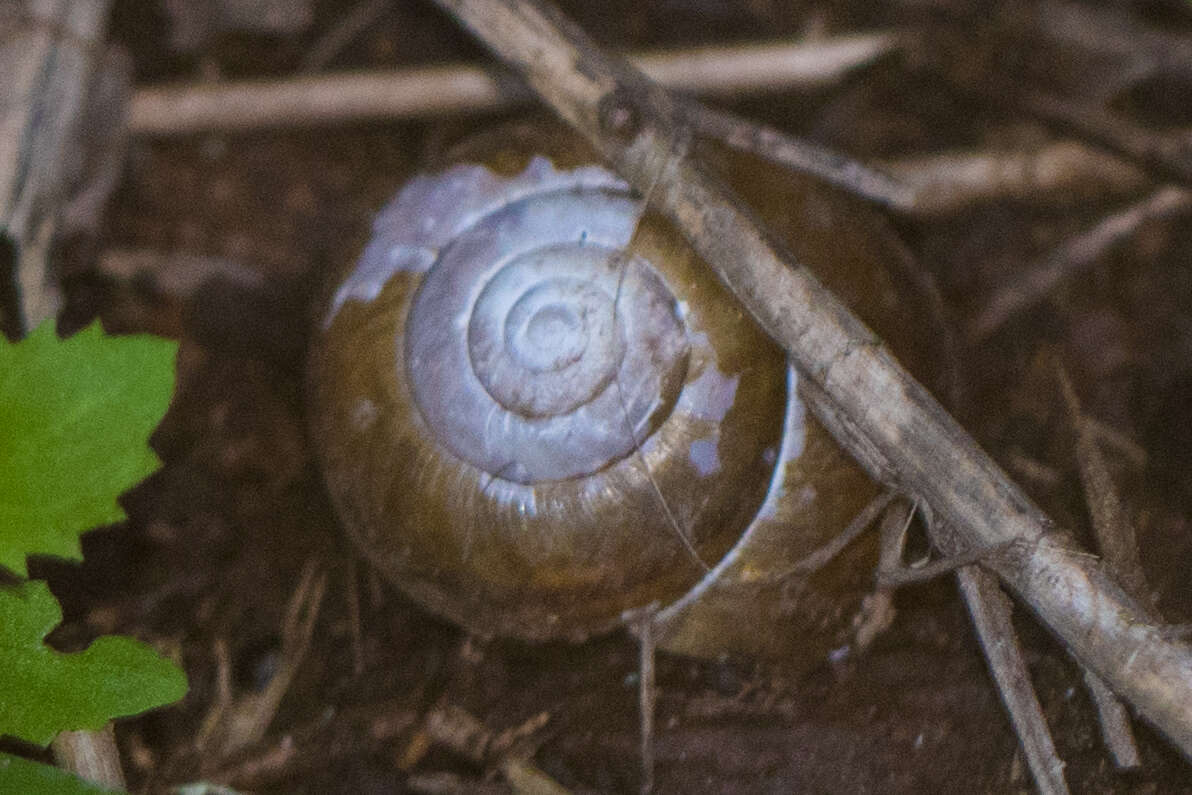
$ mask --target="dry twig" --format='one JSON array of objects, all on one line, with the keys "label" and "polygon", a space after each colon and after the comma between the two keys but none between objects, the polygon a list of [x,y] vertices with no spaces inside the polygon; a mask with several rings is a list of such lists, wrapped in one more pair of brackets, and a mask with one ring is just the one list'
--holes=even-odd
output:
[{"label": "dry twig", "polygon": [[934,215],[955,212],[978,202],[1005,199],[1036,201],[1041,197],[1099,196],[1108,193],[1126,193],[1137,190],[1145,184],[1146,175],[1133,164],[1100,150],[1075,141],[1058,141],[1033,150],[954,152],[884,162],[879,166],[902,184],[905,197],[897,208],[916,215]]},{"label": "dry twig", "polygon": [[980,35],[1010,32],[1019,47],[1031,47],[1031,38],[1046,45],[1062,47],[1074,57],[1084,56],[1085,69],[1076,70],[1060,90],[1037,90],[996,69],[946,71],[945,79],[957,81],[964,91],[983,95],[996,94],[1038,119],[1119,154],[1174,181],[1192,185],[1192,133],[1185,127],[1164,125],[1164,129],[1153,129],[1115,108],[1115,100],[1150,78],[1162,78],[1186,81],[1192,73],[1192,47],[1187,38],[1137,23],[1134,17],[1111,8],[1057,0],[1000,3],[991,28],[988,10],[971,11],[956,3],[943,9],[955,21],[961,41],[969,40],[976,29]]},{"label": "dry twig", "polygon": [[717,140],[737,150],[749,152],[798,172],[815,176],[830,184],[846,189],[852,194],[886,207],[905,208],[913,204],[913,195],[901,184],[889,176],[830,149],[787,134],[779,130],[723,111],[709,108],[695,101],[684,105],[684,120],[699,135]]},{"label": "dry twig", "polygon": [[52,750],[57,765],[87,781],[106,787],[122,789],[126,786],[112,724],[108,723],[103,730],[95,731],[62,731],[52,741]]},{"label": "dry twig", "polygon": [[882,633],[892,625],[896,612],[893,603],[894,588],[881,580],[881,572],[900,568],[905,550],[908,529],[915,515],[915,506],[900,501],[890,504],[884,512],[878,529],[880,540],[878,570],[879,574],[873,591],[864,598],[861,609],[853,619],[853,625],[856,648],[863,651]]},{"label": "dry twig", "polygon": [[408,732],[419,720],[419,713],[407,707],[404,701],[381,700],[353,706],[338,705],[332,721],[324,711],[305,724],[287,726],[284,733],[267,737],[235,754],[220,767],[207,773],[204,781],[234,786],[247,790],[275,788],[287,781],[292,782],[311,775],[311,771],[333,765],[356,754],[381,754],[388,750],[396,740]]},{"label": "dry twig", "polygon": [[1134,525],[1121,502],[1105,461],[1098,446],[1098,437],[1088,421],[1065,368],[1060,364],[1056,373],[1062,396],[1076,433],[1076,457],[1099,553],[1118,576],[1123,587],[1141,605],[1149,605],[1151,601],[1140,558]]},{"label": "dry twig", "polygon": [[1027,603],[1082,663],[1098,674],[1192,758],[1192,648],[1164,637],[1099,561],[1077,550],[919,384],[902,369],[880,342],[802,267],[789,261],[749,212],[688,156],[689,137],[672,97],[632,68],[605,55],[576,26],[552,8],[529,0],[436,0],[492,50],[521,73],[533,89],[681,229],[767,332],[789,351],[800,372],[801,392],[819,419],[872,474],[910,494],[931,514],[936,528],[951,527],[952,537],[934,540],[943,549],[992,547],[1018,541],[987,563]]},{"label": "dry twig", "polygon": [[390,6],[392,0],[361,0],[353,8],[341,17],[337,23],[314,44],[303,58],[301,71],[307,73],[318,73],[329,63],[350,43],[376,21]]},{"label": "dry twig", "polygon": [[[1122,505],[1097,442],[1097,436],[1082,409],[1074,388],[1063,365],[1056,369],[1059,386],[1076,432],[1076,457],[1099,551],[1109,567],[1116,573],[1125,589],[1145,610],[1151,603],[1141,564],[1134,526]],[[1126,710],[1103,682],[1091,672],[1085,671],[1085,680],[1098,711],[1104,739],[1118,768],[1125,769],[1139,767],[1141,761]]]},{"label": "dry twig", "polygon": [[1129,715],[1123,704],[1101,679],[1086,669],[1084,673],[1085,683],[1096,708],[1103,739],[1117,768],[1122,770],[1133,769],[1141,766],[1141,759],[1135,739]]},{"label": "dry twig", "polygon": [[110,0],[77,0],[71,3],[9,2],[0,7],[0,67],[5,77],[0,83],[0,332],[19,336],[57,313],[62,297],[48,260],[71,184],[77,177],[89,92],[100,64]]},{"label": "dry twig", "polygon": [[1192,135],[1187,129],[1178,128],[1170,130],[1153,131],[1142,125],[1108,112],[1098,102],[1074,99],[1036,90],[1018,97],[1017,102],[1027,112],[1058,127],[1073,131],[1082,137],[1105,147],[1186,185],[1192,183],[1192,158],[1189,154],[1189,145]]},{"label": "dry twig", "polygon": [[765,582],[780,581],[796,575],[808,575],[818,571],[834,559],[857,538],[882,514],[898,495],[895,491],[887,489],[868,503],[853,518],[845,528],[820,547],[810,553],[787,570],[770,575],[765,578]]},{"label": "dry twig", "polygon": [[[474,66],[458,65],[383,72],[363,72],[224,84],[145,88],[135,91],[130,105],[128,123],[132,134],[158,136],[187,134],[207,130],[232,131],[287,126],[304,126],[374,119],[392,119],[495,110],[532,99],[515,79]],[[841,79],[846,73],[896,48],[897,37],[882,33],[843,37],[814,43],[782,42],[644,53],[630,57],[652,78],[678,90],[729,96],[750,92],[813,88]]]},{"label": "dry twig", "polygon": [[512,757],[505,760],[501,766],[501,770],[506,780],[516,795],[567,795],[570,791],[560,785],[538,768],[528,761]]},{"label": "dry twig", "polygon": [[1148,220],[1166,217],[1192,209],[1192,191],[1167,185],[1143,200],[1103,219],[1094,227],[1071,238],[1042,260],[1027,267],[1024,276],[1016,282],[999,289],[986,303],[985,309],[968,324],[967,335],[970,343],[978,343],[990,337],[1010,319],[1042,302],[1066,279],[1096,264],[1107,250],[1133,235]]},{"label": "dry twig", "polygon": [[655,667],[656,649],[657,605],[653,604],[642,610],[637,611],[632,626],[639,642],[639,711],[640,723],[639,732],[642,775],[641,792],[648,793],[653,790],[655,757],[654,752],[654,724],[656,712],[657,694]]},{"label": "dry twig", "polygon": [[210,744],[215,747],[210,762],[213,766],[230,754],[260,741],[275,716],[282,699],[287,692],[306,654],[326,589],[326,575],[318,570],[315,560],[311,560],[305,566],[300,581],[289,601],[281,632],[282,639],[281,660],[277,671],[262,691],[243,695],[233,700],[229,672],[230,666],[221,660],[218,702],[205,721],[197,742],[200,747]]},{"label": "dry twig", "polygon": [[[1111,6],[1099,6],[1061,0],[1021,0],[999,6],[999,21],[1021,31],[1038,33],[1057,41],[1093,52],[1116,57],[1133,65],[1122,70],[1121,80],[1130,81],[1159,70],[1168,70],[1186,74],[1192,72],[1192,44],[1186,36],[1177,35],[1139,24],[1134,17]],[[1120,90],[1121,83],[1110,83],[1101,90],[1109,92]]]},{"label": "dry twig", "polygon": [[1063,774],[1063,763],[1059,758],[1044,716],[1030,680],[1026,665],[1011,622],[1011,603],[1001,590],[996,578],[977,566],[971,565],[960,569],[957,574],[960,591],[967,605],[990,669],[1011,719],[1038,789],[1045,795],[1067,793],[1068,789]]}]

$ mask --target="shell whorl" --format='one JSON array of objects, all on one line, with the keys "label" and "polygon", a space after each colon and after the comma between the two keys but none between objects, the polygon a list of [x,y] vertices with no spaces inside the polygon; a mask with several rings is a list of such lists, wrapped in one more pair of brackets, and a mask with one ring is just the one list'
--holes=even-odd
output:
[{"label": "shell whorl", "polygon": [[782,356],[707,273],[696,255],[616,177],[598,166],[558,169],[546,158],[533,157],[519,174],[504,177],[480,165],[460,165],[412,180],[375,221],[373,240],[333,296],[312,361],[314,431],[333,498],[348,530],[373,561],[419,601],[478,632],[533,638],[585,636],[617,624],[624,609],[677,598],[729,550],[763,500],[783,436],[787,370]]},{"label": "shell whorl", "polygon": [[[794,371],[668,221],[648,209],[573,133],[561,125],[531,119],[472,135],[452,150],[449,169],[412,179],[378,217],[365,252],[339,281],[312,342],[307,400],[312,442],[342,526],[375,568],[421,605],[482,636],[579,640],[621,624],[624,610],[660,603],[658,647],[693,655],[755,654],[806,670],[850,644],[855,619],[871,589],[876,539],[855,540],[822,571],[798,573],[876,493],[876,487],[799,402]],[[790,250],[865,319],[921,377],[936,371],[941,333],[928,322],[932,296],[916,279],[906,249],[880,216],[850,197],[756,159],[713,147],[700,155],[752,206]]]},{"label": "shell whorl", "polygon": [[626,196],[545,193],[504,206],[464,232],[445,250],[415,295],[406,330],[406,365],[418,404],[428,424],[456,454],[493,476],[526,484],[589,475],[624,457],[652,433],[651,421],[668,413],[685,374],[689,344],[673,296],[649,263],[623,252],[614,233],[640,213]]},{"label": "shell whorl", "polygon": [[373,300],[391,275],[399,270],[425,271],[405,331],[405,367],[427,424],[455,454],[491,475],[525,484],[588,475],[625,456],[648,437],[673,404],[685,374],[689,345],[675,298],[650,262],[624,252],[642,215],[642,205],[619,179],[597,166],[557,172],[546,158],[535,157],[520,176],[503,180],[482,166],[458,165],[436,178],[420,177],[410,183],[376,221],[374,239],[357,268],[337,292],[326,326],[347,300]]}]

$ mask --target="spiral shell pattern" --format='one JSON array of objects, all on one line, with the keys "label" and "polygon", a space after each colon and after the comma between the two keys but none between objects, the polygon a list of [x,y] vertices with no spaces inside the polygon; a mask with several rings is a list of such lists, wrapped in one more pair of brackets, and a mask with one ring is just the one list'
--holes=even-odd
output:
[{"label": "spiral shell pattern", "polygon": [[418,404],[429,424],[458,456],[492,475],[525,484],[592,474],[625,455],[650,434],[649,419],[670,409],[685,371],[689,344],[672,295],[651,265],[612,246],[623,220],[638,215],[633,203],[623,196],[566,194],[527,199],[496,211],[463,233],[442,255],[415,297],[407,327],[406,360]]},{"label": "spiral shell pattern", "polygon": [[783,438],[788,373],[783,358],[704,269],[697,256],[615,176],[596,165],[559,170],[546,158],[534,157],[514,176],[502,176],[481,165],[460,165],[412,180],[376,220],[370,244],[333,296],[314,355],[312,402],[330,492],[349,531],[375,563],[415,598],[467,627],[523,637],[582,637],[618,623],[623,610],[680,596],[725,555],[763,501]]}]

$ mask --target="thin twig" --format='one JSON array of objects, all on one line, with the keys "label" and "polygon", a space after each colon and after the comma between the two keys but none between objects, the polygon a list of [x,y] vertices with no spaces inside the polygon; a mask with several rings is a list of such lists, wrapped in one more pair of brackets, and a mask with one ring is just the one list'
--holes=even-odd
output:
[{"label": "thin twig", "polygon": [[524,741],[541,730],[549,720],[549,713],[538,713],[520,725],[495,734],[485,723],[463,708],[453,705],[442,705],[429,712],[423,723],[423,732],[433,742],[447,748],[477,765],[483,765],[499,769],[515,792],[530,795],[566,795],[567,791],[526,759],[533,753],[526,751]]},{"label": "thin twig", "polygon": [[799,370],[802,393],[817,417],[869,472],[906,492],[958,535],[965,548],[986,548],[1018,541],[988,563],[1085,665],[1098,674],[1192,758],[1192,648],[1163,637],[1097,560],[1079,552],[919,384],[910,377],[871,333],[803,267],[793,262],[758,224],[756,217],[688,155],[678,110],[668,93],[622,62],[609,59],[577,26],[552,7],[528,0],[436,0],[493,51],[515,68],[551,107],[580,131],[639,192],[651,188],[651,203],[675,222],[763,328],[787,349]]},{"label": "thin twig", "polygon": [[183,300],[190,299],[203,287],[218,279],[244,289],[258,289],[265,286],[266,281],[260,273],[233,259],[221,257],[137,249],[106,249],[97,257],[96,271],[121,286],[132,284],[142,279],[155,291],[171,298]]},{"label": "thin twig", "polygon": [[[1192,74],[1192,45],[1185,37],[1138,24],[1130,15],[1081,3],[1033,0],[999,4],[995,24],[1001,31],[1012,31],[1020,48],[1025,36],[1029,48],[1031,36],[1053,42],[1078,56],[1081,48],[1091,55],[1089,69],[1078,72],[1075,80],[1056,90],[1040,91],[996,70],[945,70],[945,77],[966,92],[984,95],[996,94],[1039,120],[1117,153],[1172,180],[1192,187],[1192,133],[1185,127],[1154,129],[1116,110],[1113,102],[1122,92],[1148,78],[1161,75],[1184,81]],[[971,38],[973,30],[989,31],[989,10],[982,8],[977,15],[961,8],[961,4],[952,4],[944,11],[953,17],[962,40]]]},{"label": "thin twig", "polygon": [[655,666],[658,630],[665,628],[659,617],[658,604],[652,603],[642,608],[626,612],[625,616],[630,632],[636,636],[639,646],[639,733],[642,779],[639,792],[649,793],[653,790],[655,761],[654,732],[657,697]]},{"label": "thin twig", "polygon": [[1062,396],[1076,433],[1076,456],[1081,479],[1099,552],[1119,578],[1122,585],[1133,598],[1143,605],[1150,604],[1149,592],[1141,562],[1134,524],[1123,506],[1097,442],[1097,438],[1087,423],[1079,400],[1065,368],[1057,364],[1056,375]]},{"label": "thin twig", "polygon": [[1097,6],[1063,0],[1020,0],[998,5],[998,22],[1028,34],[1040,34],[1067,47],[1078,47],[1089,52],[1113,57],[1115,62],[1122,64],[1118,70],[1121,82],[1111,80],[1091,88],[1104,96],[1114,94],[1121,90],[1125,81],[1136,81],[1149,74],[1162,71],[1186,75],[1192,72],[1192,42],[1185,36],[1139,24],[1137,17],[1109,6]]},{"label": "thin twig", "polygon": [[1147,182],[1145,173],[1133,164],[1100,150],[1075,141],[1060,141],[1026,151],[976,151],[954,152],[887,161],[878,166],[901,184],[906,197],[897,208],[917,215],[935,215],[956,212],[976,203],[1003,199],[1038,201],[1044,197],[1053,200],[1058,196],[1067,201],[1075,197],[1099,198],[1106,194],[1135,192]]},{"label": "thin twig", "polygon": [[657,694],[654,663],[656,654],[652,618],[647,618],[641,623],[639,635],[639,672],[640,680],[639,699],[641,758],[641,766],[643,774],[641,790],[644,794],[653,790],[655,761],[654,748],[654,722]]},{"label": "thin twig", "polygon": [[322,71],[343,49],[365,31],[371,25],[390,7],[392,0],[361,0],[354,7],[340,18],[333,27],[318,39],[303,58],[300,72],[311,74]]},{"label": "thin twig", "polygon": [[[352,755],[381,755],[391,751],[394,743],[416,725],[420,716],[402,700],[381,700],[351,706],[339,705],[331,722],[325,712],[317,712],[313,718],[298,725],[290,725],[276,735],[266,737],[234,755],[225,766],[210,770],[204,776],[205,781],[254,791],[278,787],[301,780],[313,770],[322,769]],[[338,737],[352,737],[352,742],[339,742]]]},{"label": "thin twig", "polygon": [[[288,126],[307,126],[380,119],[424,118],[447,114],[489,112],[529,101],[532,97],[517,80],[476,66],[455,65],[380,72],[361,72],[260,81],[142,88],[134,92],[129,109],[128,126],[133,135],[152,136],[182,135],[202,131],[237,131]],[[879,33],[843,37],[816,42],[782,42],[642,53],[632,57],[635,63],[652,77],[676,89],[697,93],[736,96],[744,93],[809,89],[839,80],[846,73],[896,48],[899,40],[892,34]]]},{"label": "thin twig", "polygon": [[917,566],[899,566],[895,568],[880,568],[878,574],[878,583],[883,586],[893,588],[925,582],[936,578],[985,561],[1007,548],[1008,544],[988,549],[978,549],[964,552]]},{"label": "thin twig", "polygon": [[1061,96],[1049,92],[1032,91],[1017,96],[1014,101],[1027,112],[1057,127],[1066,129],[1157,171],[1169,179],[1192,186],[1192,132],[1184,128],[1155,131],[1105,110],[1098,102]]},{"label": "thin twig", "polygon": [[1059,758],[1031,681],[1011,620],[1011,603],[1001,590],[995,577],[974,565],[959,569],[957,575],[960,591],[967,604],[989,666],[1012,722],[1039,791],[1044,795],[1068,793],[1063,773],[1064,764]]},{"label": "thin twig", "polygon": [[735,149],[752,153],[795,171],[812,175],[884,207],[905,208],[914,201],[911,192],[895,179],[829,148],[795,137],[769,126],[693,102],[684,105],[685,119],[698,135],[718,140]]},{"label": "thin twig", "polygon": [[1023,276],[1014,283],[1001,288],[987,301],[984,309],[968,324],[967,337],[971,343],[979,343],[996,333],[1007,321],[1046,300],[1063,281],[1096,264],[1107,250],[1135,234],[1142,224],[1151,219],[1168,217],[1192,209],[1192,191],[1167,185],[1139,202],[1104,218],[1095,226],[1071,238],[1042,260],[1027,267]]},{"label": "thin twig", "polygon": [[288,691],[306,655],[325,592],[327,579],[312,558],[304,567],[303,574],[288,603],[281,630],[281,662],[278,669],[262,691],[244,694],[237,699],[232,699],[230,682],[225,679],[229,665],[221,664],[220,700],[207,718],[202,732],[204,744],[214,739],[216,745],[215,752],[208,761],[213,765],[240,749],[260,741],[275,716],[282,699]]},{"label": "thin twig", "polygon": [[1123,704],[1101,679],[1086,669],[1084,673],[1085,683],[1096,709],[1103,740],[1113,760],[1115,767],[1122,771],[1138,768],[1141,764],[1141,758],[1134,735],[1129,715]]},{"label": "thin twig", "polygon": [[801,559],[788,569],[768,575],[762,582],[768,583],[780,581],[796,575],[808,575],[818,571],[834,559],[848,546],[867,529],[897,496],[897,492],[888,489],[867,503],[841,532],[833,536],[830,540]]},{"label": "thin twig", "polygon": [[1085,414],[1084,419],[1084,425],[1088,432],[1100,443],[1111,447],[1137,469],[1143,469],[1146,465],[1148,456],[1144,448],[1120,430],[1092,416]]},{"label": "thin twig", "polygon": [[907,532],[915,513],[915,506],[900,501],[890,504],[884,512],[879,527],[879,546],[878,579],[873,592],[863,599],[862,607],[853,620],[854,638],[858,650],[865,650],[878,636],[892,625],[895,615],[893,602],[894,588],[883,583],[880,574],[884,571],[900,568],[905,550]]},{"label": "thin twig", "polygon": [[[1076,433],[1076,457],[1098,548],[1105,561],[1118,576],[1124,589],[1145,609],[1151,602],[1141,564],[1134,525],[1122,505],[1094,434],[1087,422],[1074,388],[1064,366],[1057,364],[1056,374],[1062,396]],[[1098,712],[1104,740],[1118,769],[1132,769],[1141,764],[1128,713],[1100,678],[1086,670],[1085,680]]]},{"label": "thin twig", "polygon": [[513,757],[508,757],[500,765],[501,772],[515,795],[569,795],[570,791],[561,785],[529,761]]}]

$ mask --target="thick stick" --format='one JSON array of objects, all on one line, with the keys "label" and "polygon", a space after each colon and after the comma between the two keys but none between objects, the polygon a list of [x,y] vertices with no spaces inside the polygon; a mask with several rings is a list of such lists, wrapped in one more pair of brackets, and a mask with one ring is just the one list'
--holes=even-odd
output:
[{"label": "thick stick", "polygon": [[800,371],[803,392],[818,417],[873,475],[906,491],[956,531],[956,537],[935,539],[945,550],[1010,546],[987,563],[1040,617],[1084,665],[1095,671],[1192,759],[1192,648],[1168,639],[1146,619],[1095,558],[1076,549],[923,388],[906,373],[874,335],[808,273],[771,242],[752,214],[687,156],[685,124],[669,95],[626,64],[606,57],[573,23],[535,0],[436,0],[517,71],[552,108],[588,138],[622,175],[674,221],[769,334],[786,347]]}]

